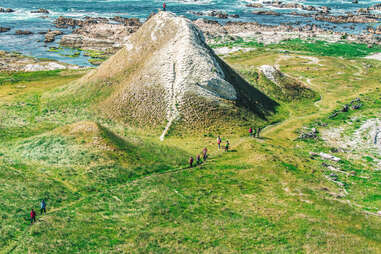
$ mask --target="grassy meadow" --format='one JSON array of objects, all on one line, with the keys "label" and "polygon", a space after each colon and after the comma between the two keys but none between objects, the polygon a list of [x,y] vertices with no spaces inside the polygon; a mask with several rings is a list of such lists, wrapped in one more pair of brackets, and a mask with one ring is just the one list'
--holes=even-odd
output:
[{"label": "grassy meadow", "polygon": [[[335,53],[319,54],[313,52],[321,46],[319,42],[309,48],[295,46],[292,51],[284,52],[284,47],[274,45],[247,52],[238,52],[224,57],[224,60],[257,88],[264,89],[265,83],[256,83],[257,68],[262,65],[279,65],[282,72],[314,91],[314,95],[299,99],[285,100],[276,94],[267,94],[280,104],[276,113],[257,125],[266,126],[260,138],[250,138],[246,130],[222,130],[217,134],[203,129],[181,136],[171,135],[163,141],[159,141],[160,131],[130,126],[98,114],[93,105],[105,95],[91,97],[81,94],[57,98],[57,94],[67,89],[67,84],[83,76],[86,71],[66,71],[0,74],[0,253],[381,253],[381,217],[376,214],[381,208],[381,171],[374,170],[371,159],[357,160],[340,151],[333,154],[341,158],[340,162],[328,162],[318,157],[311,156],[309,152],[331,152],[331,148],[320,136],[316,139],[299,140],[299,133],[305,127],[327,128],[351,125],[352,116],[360,116],[366,119],[379,116],[381,112],[381,62],[360,58],[361,54],[346,55],[354,49],[346,45]],[[210,158],[200,166],[189,168],[187,162],[190,156],[196,156],[205,147],[209,148]],[[364,107],[329,118],[331,114],[356,98],[361,98]],[[330,180],[325,162],[342,170],[336,175],[342,186]],[[224,145],[228,139],[232,146],[228,153],[217,149],[216,137],[220,134]],[[39,216],[39,201],[44,198],[47,203],[47,214]],[[30,225],[29,214],[31,207],[37,210],[37,223]],[[359,46],[359,50],[368,50]]]}]

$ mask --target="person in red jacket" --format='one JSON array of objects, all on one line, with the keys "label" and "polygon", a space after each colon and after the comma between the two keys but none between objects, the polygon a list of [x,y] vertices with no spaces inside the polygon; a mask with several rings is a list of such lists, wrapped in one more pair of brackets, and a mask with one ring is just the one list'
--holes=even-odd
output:
[{"label": "person in red jacket", "polygon": [[30,215],[31,223],[32,225],[35,221],[36,223],[36,211],[35,213],[34,209],[32,209]]},{"label": "person in red jacket", "polygon": [[193,166],[194,158],[192,157],[191,156],[189,160],[190,168],[194,167]]},{"label": "person in red jacket", "polygon": [[166,3],[164,1],[163,6],[163,11],[166,11]]},{"label": "person in red jacket", "polygon": [[221,139],[219,135],[217,138],[218,149],[220,149],[222,140]]},{"label": "person in red jacket", "polygon": [[253,130],[250,126],[249,131],[249,136],[252,137],[253,135]]}]

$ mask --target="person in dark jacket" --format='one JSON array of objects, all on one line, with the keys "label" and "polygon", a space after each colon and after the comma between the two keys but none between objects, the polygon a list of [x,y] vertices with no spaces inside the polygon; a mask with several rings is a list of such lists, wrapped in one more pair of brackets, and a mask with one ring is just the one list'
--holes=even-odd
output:
[{"label": "person in dark jacket", "polygon": [[261,132],[263,128],[261,127],[259,127],[257,133],[257,138],[260,138],[260,132]]},{"label": "person in dark jacket", "polygon": [[201,157],[199,153],[196,158],[196,164],[199,165],[201,164]]},{"label": "person in dark jacket", "polygon": [[192,157],[190,157],[189,162],[190,167],[192,168],[193,166],[194,158]]},{"label": "person in dark jacket", "polygon": [[33,208],[30,213],[31,224],[34,224],[32,223],[36,222],[36,213]]},{"label": "person in dark jacket", "polygon": [[44,199],[41,201],[40,207],[42,208],[40,210],[41,214],[44,213],[46,214],[46,203]]},{"label": "person in dark jacket", "polygon": [[228,140],[227,139],[225,147],[225,151],[228,152],[230,144]]},{"label": "person in dark jacket", "polygon": [[208,150],[206,147],[205,147],[202,152],[203,154],[203,160],[206,161],[208,156],[207,154]]}]

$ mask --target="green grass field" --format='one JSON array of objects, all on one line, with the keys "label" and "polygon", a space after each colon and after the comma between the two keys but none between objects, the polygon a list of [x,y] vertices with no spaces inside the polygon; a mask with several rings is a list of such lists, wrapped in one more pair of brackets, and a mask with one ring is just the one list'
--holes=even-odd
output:
[{"label": "green grass field", "polygon": [[[341,186],[327,179],[330,173],[323,164],[328,162],[311,156],[309,152],[330,152],[331,147],[320,138],[313,140],[298,140],[298,132],[304,127],[318,126],[319,130],[332,127],[351,126],[349,120],[360,115],[364,119],[379,117],[381,110],[381,62],[355,57],[341,58],[331,54],[315,54],[297,53],[281,53],[274,49],[236,53],[225,57],[225,61],[261,90],[252,75],[263,64],[280,65],[281,71],[303,83],[315,92],[316,96],[299,100],[281,100],[276,114],[269,118],[261,139],[248,138],[247,131],[212,133],[202,130],[186,136],[171,135],[161,143],[158,137],[160,132],[128,126],[98,115],[92,106],[99,98],[82,95],[57,99],[51,96],[68,89],[66,85],[82,76],[83,72],[51,72],[28,74],[1,74],[0,97],[0,253],[381,253],[381,217],[376,215],[381,208],[381,171],[374,171],[372,157],[356,160],[341,152],[334,154],[343,160],[331,165],[353,174],[337,173]],[[358,96],[365,105],[357,111],[340,114],[334,118],[327,117]],[[210,154],[208,161],[197,167],[188,168],[188,158],[202,152],[203,147],[208,147]],[[42,198],[47,201],[47,214],[40,216],[38,209],[37,223],[31,226],[28,219],[31,207],[37,209]],[[228,139],[232,145],[230,152],[218,151],[215,140],[219,133],[224,142]]]}]

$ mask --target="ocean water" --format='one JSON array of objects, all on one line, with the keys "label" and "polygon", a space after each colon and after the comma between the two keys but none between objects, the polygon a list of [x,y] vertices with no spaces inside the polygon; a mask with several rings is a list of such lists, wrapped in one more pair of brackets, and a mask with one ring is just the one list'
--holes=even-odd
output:
[{"label": "ocean water", "polygon": [[[63,16],[79,18],[87,16],[100,17],[111,17],[115,16],[136,17],[144,20],[151,12],[156,11],[161,8],[163,1],[157,0],[62,0],[0,0],[0,7],[16,9],[15,13],[0,13],[0,26],[13,28],[10,32],[0,34],[0,50],[15,51],[31,56],[45,58],[50,58],[70,63],[82,65],[89,65],[85,57],[79,57],[75,58],[63,56],[56,52],[49,52],[49,47],[58,45],[55,43],[46,44],[43,42],[44,36],[37,33],[51,29],[55,29],[53,22],[58,16]],[[355,24],[355,30],[349,28],[350,24],[336,25],[335,29],[333,24],[314,21],[310,18],[290,16],[272,16],[252,15],[254,9],[246,7],[246,4],[260,1],[230,0],[172,0],[166,1],[168,10],[180,15],[184,15],[192,19],[197,19],[198,17],[190,14],[190,11],[222,10],[230,14],[240,14],[240,19],[230,19],[230,20],[249,21],[255,21],[264,24],[295,23],[300,22],[301,24],[312,23],[316,23],[328,28],[344,31],[351,33],[360,33],[366,28],[367,24]],[[307,5],[322,6],[329,6],[332,10],[332,14],[342,14],[346,12],[353,12],[360,8],[365,8],[380,2],[381,1],[364,0],[360,0],[358,4],[353,4],[351,0],[300,0],[298,1],[281,1],[284,2],[296,2]],[[30,10],[35,10],[39,8],[49,9],[50,13],[47,18],[43,18],[44,14],[32,14]],[[25,36],[14,36],[15,30],[31,30],[35,35]],[[290,12],[290,10],[283,9],[276,11],[283,12]],[[70,33],[69,29],[61,29],[66,33]],[[225,22],[229,20],[220,20],[220,21]]]}]

